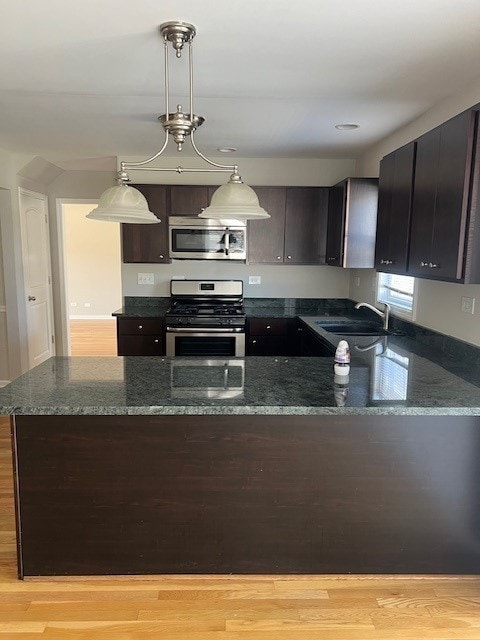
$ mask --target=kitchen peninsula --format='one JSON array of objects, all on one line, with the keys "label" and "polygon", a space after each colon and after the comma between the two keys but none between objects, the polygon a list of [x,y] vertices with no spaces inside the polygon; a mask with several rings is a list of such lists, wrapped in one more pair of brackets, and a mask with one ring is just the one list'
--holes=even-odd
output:
[{"label": "kitchen peninsula", "polygon": [[52,358],[0,391],[0,413],[12,415],[20,577],[66,575],[220,573],[479,573],[480,478],[477,466],[480,449],[480,388],[405,348],[402,339],[393,336],[366,351],[354,350],[365,338],[352,340],[353,359],[348,388],[334,384],[332,358],[241,358],[204,360],[193,358]]}]

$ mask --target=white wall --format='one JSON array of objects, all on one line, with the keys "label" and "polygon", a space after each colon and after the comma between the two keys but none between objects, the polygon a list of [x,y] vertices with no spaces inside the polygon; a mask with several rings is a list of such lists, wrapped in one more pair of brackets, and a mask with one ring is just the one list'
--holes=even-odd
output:
[{"label": "white wall", "polygon": [[57,205],[63,200],[98,200],[103,191],[115,184],[115,172],[103,171],[66,171],[49,184],[48,192],[50,219],[50,233],[52,260],[52,270],[54,305],[54,314],[57,355],[67,355],[68,351],[66,319],[66,313],[62,311],[67,306],[62,285],[61,273],[63,273],[63,266],[60,259],[58,237],[59,233],[57,213]]},{"label": "white wall", "polygon": [[[349,294],[349,270],[323,266],[267,265],[251,265],[206,261],[178,261],[171,264],[162,265],[144,264],[133,264],[123,265],[122,270],[123,292],[125,296],[170,296],[170,280],[174,277],[184,277],[188,279],[242,279],[244,283],[244,297],[286,297],[309,298],[347,298]],[[154,273],[155,284],[151,286],[137,284],[137,274],[145,272]],[[261,285],[248,285],[248,275],[261,276]]]},{"label": "white wall", "polygon": [[93,209],[92,205],[68,204],[63,207],[64,246],[67,281],[67,308],[71,316],[111,317],[112,312],[122,306],[121,267],[120,232],[119,225],[106,222],[87,220],[86,215]]},{"label": "white wall", "polygon": [[[418,279],[417,311],[416,323],[423,326],[480,346],[480,285],[464,285],[423,280]],[[370,149],[357,161],[356,175],[379,176],[379,163],[383,156],[405,144],[480,101],[480,80],[466,88],[464,92],[451,97],[425,113],[419,118],[392,134]],[[372,270],[351,270],[350,297],[355,300],[374,301],[373,284],[376,272]],[[463,314],[460,308],[462,295],[476,298],[475,315]],[[360,286],[356,285],[356,277],[360,277]]]},{"label": "white wall", "polygon": [[[166,265],[122,265],[123,296],[169,296],[169,284],[172,277],[184,276],[188,278],[235,278],[244,280],[244,296],[249,297],[303,297],[307,298],[326,297],[348,297],[349,287],[349,270],[315,266],[280,266],[213,263],[205,261],[179,261]],[[250,185],[279,186],[330,186],[349,176],[355,175],[355,161],[350,159],[254,159],[226,157],[214,159],[222,164],[237,163],[244,181]],[[227,181],[229,174],[203,173],[190,174],[137,172],[131,171],[131,182],[177,184],[221,184]],[[174,158],[162,158],[162,162],[152,166],[172,167],[181,162],[182,166],[195,167],[206,167],[197,159],[180,157]],[[155,273],[155,286],[137,285],[138,272]],[[248,285],[248,275],[261,275],[262,285]],[[135,161],[141,158],[122,158],[123,162]]]}]

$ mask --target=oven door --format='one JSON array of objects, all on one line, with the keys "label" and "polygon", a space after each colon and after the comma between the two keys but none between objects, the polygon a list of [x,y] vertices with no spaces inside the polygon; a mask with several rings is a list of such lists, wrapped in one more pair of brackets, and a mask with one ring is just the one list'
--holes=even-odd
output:
[{"label": "oven door", "polygon": [[245,334],[243,329],[237,328],[201,328],[203,329],[181,327],[177,328],[173,327],[167,327],[166,338],[166,356],[173,356],[234,357],[243,357],[245,354]]},{"label": "oven door", "polygon": [[246,260],[246,228],[218,227],[204,227],[182,226],[172,225],[170,229],[170,237],[169,254],[171,258],[182,259],[240,260]]}]

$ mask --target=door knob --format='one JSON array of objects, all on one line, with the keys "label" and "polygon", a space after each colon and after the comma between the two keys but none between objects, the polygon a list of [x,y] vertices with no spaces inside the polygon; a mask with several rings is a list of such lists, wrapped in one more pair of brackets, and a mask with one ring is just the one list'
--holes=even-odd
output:
[{"label": "door knob", "polygon": [[28,301],[36,301],[36,297],[34,296],[29,295],[28,297]]}]

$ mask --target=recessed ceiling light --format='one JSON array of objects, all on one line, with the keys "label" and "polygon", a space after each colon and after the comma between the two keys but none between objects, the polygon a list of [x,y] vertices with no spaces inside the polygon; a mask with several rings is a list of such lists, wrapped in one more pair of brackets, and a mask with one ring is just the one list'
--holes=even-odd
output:
[{"label": "recessed ceiling light", "polygon": [[216,150],[222,153],[229,153],[236,152],[237,150],[237,148],[231,147],[222,147],[224,148],[219,148]]},{"label": "recessed ceiling light", "polygon": [[357,124],[352,124],[346,123],[344,124],[339,124],[335,125],[335,128],[339,130],[352,130],[357,129],[361,126]]}]

